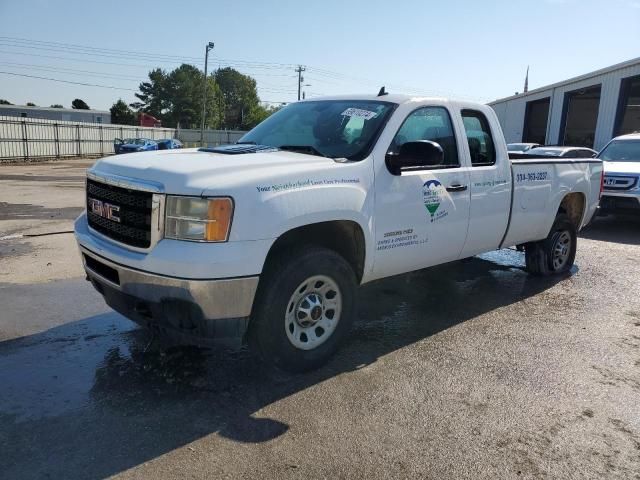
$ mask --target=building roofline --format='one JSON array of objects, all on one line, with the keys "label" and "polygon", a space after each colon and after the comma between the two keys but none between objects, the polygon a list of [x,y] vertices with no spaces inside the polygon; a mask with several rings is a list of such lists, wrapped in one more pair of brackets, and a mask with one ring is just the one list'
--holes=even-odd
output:
[{"label": "building roofline", "polygon": [[640,65],[640,57],[637,57],[630,60],[626,61],[604,68],[552,84],[534,89],[529,91],[494,100],[488,103],[488,105],[492,106],[499,103],[517,98],[520,98],[536,94],[547,90],[556,88],[573,83],[625,68],[636,65]]},{"label": "building roofline", "polygon": [[65,112],[87,112],[103,114],[110,114],[110,111],[103,110],[85,109],[54,108],[50,107],[29,106],[23,105],[3,105],[0,105],[0,108],[13,109],[38,110],[44,111]]}]

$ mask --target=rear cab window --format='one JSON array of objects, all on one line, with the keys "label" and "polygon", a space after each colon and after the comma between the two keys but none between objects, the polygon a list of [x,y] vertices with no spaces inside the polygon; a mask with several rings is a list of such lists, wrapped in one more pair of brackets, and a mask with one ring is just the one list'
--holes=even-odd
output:
[{"label": "rear cab window", "polygon": [[470,153],[472,167],[494,165],[496,161],[496,152],[495,145],[487,118],[482,112],[465,108],[461,113]]}]

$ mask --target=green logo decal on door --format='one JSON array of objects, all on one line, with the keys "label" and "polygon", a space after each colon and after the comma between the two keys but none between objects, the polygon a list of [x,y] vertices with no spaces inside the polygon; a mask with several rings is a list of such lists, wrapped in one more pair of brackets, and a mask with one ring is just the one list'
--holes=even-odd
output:
[{"label": "green logo decal on door", "polygon": [[433,179],[435,180],[429,180],[424,183],[422,190],[423,198],[423,202],[430,215],[430,221],[432,222],[441,218],[447,215],[447,212],[441,208],[442,201],[445,196],[445,190],[440,181]]}]

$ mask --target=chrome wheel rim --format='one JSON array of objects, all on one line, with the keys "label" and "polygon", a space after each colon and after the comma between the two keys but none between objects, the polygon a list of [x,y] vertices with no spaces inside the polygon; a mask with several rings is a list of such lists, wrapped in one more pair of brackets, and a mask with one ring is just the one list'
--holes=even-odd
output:
[{"label": "chrome wheel rim", "polygon": [[285,314],[285,331],[289,340],[294,347],[303,350],[311,350],[318,347],[329,339],[335,330],[340,320],[342,303],[341,292],[335,281],[329,277],[322,275],[315,275],[302,282],[290,297]]},{"label": "chrome wheel rim", "polygon": [[561,231],[557,237],[553,247],[553,251],[552,260],[554,270],[559,270],[564,267],[567,263],[570,255],[571,249],[571,236],[567,230]]}]

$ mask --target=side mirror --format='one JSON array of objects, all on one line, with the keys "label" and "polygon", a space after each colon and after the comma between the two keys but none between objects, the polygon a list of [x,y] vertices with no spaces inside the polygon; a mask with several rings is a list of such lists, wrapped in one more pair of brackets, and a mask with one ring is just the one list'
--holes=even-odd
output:
[{"label": "side mirror", "polygon": [[403,170],[413,170],[442,165],[444,157],[444,153],[442,148],[437,142],[426,140],[407,142],[401,145],[398,153],[388,153],[385,158],[386,165],[391,174],[399,176]]}]

